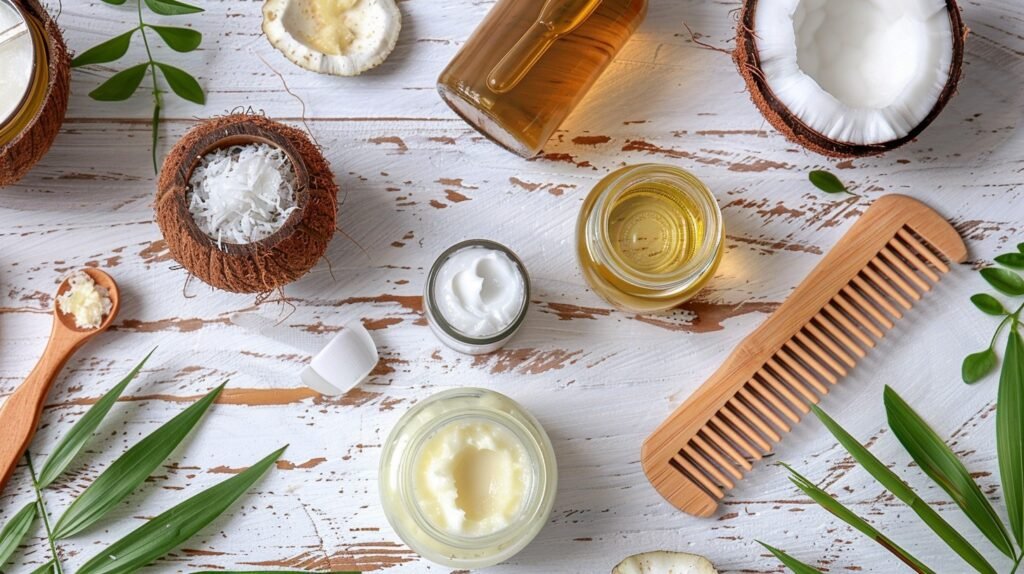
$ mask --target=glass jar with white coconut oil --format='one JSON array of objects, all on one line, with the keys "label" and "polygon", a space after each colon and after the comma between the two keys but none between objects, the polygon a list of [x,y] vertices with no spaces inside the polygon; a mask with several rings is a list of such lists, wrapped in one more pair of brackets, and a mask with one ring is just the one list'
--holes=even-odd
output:
[{"label": "glass jar with white coconut oil", "polygon": [[379,474],[379,489],[386,517],[401,539],[422,557],[451,568],[481,568],[500,563],[522,550],[542,530],[552,510],[557,484],[557,468],[552,444],[539,422],[513,400],[501,394],[483,389],[466,388],[441,392],[414,406],[399,420],[384,445]]},{"label": "glass jar with white coconut oil", "polygon": [[0,0],[0,148],[13,140],[33,121],[43,104],[49,80],[48,55],[41,22],[17,3],[10,0]]}]

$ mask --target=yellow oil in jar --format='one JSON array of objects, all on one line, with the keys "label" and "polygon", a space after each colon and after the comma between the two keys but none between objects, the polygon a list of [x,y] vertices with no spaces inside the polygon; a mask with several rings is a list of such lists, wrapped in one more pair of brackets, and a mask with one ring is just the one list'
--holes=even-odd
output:
[{"label": "yellow oil in jar", "polygon": [[577,253],[582,273],[592,289],[616,307],[630,311],[647,312],[671,309],[695,295],[712,276],[721,258],[724,233],[719,206],[710,192],[695,176],[671,166],[646,164],[624,168],[608,176],[598,184],[583,203],[577,226]]}]

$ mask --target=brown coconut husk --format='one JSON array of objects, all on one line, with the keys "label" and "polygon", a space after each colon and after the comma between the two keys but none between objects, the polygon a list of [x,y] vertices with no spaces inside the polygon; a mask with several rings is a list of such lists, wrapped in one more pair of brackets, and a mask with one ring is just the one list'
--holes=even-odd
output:
[{"label": "brown coconut husk", "polygon": [[757,39],[754,29],[755,16],[758,0],[745,0],[738,18],[736,47],[733,53],[733,58],[746,83],[751,99],[769,123],[793,142],[819,154],[838,158],[859,157],[878,155],[899,147],[915,139],[939,114],[955,94],[961,77],[965,42],[968,33],[955,0],[945,0],[953,32],[953,56],[947,82],[936,103],[924,120],[902,138],[879,144],[854,144],[833,140],[815,131],[792,113],[773,93],[762,72],[756,43]]},{"label": "brown coconut husk", "polygon": [[38,21],[42,23],[43,35],[47,45],[49,77],[43,103],[23,131],[6,144],[0,147],[0,187],[11,185],[19,180],[47,153],[58,133],[66,113],[70,91],[70,56],[60,29],[37,0],[15,0],[17,4]]},{"label": "brown coconut husk", "polygon": [[[165,159],[159,178],[156,202],[156,218],[173,258],[199,279],[216,288],[237,293],[268,293],[298,279],[307,273],[324,254],[336,227],[338,189],[329,165],[319,150],[304,132],[258,115],[233,114],[203,122],[188,132],[174,147]],[[260,241],[247,244],[224,244],[220,247],[197,226],[188,208],[189,179],[200,158],[214,150],[229,146],[250,143],[267,143],[281,148],[291,159],[296,178],[295,190],[298,208],[276,233]]]}]

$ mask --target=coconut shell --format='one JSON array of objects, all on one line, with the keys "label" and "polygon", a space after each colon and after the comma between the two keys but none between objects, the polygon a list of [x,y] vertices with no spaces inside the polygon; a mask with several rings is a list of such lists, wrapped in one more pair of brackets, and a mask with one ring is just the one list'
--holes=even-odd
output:
[{"label": "coconut shell", "polygon": [[70,64],[71,58],[60,30],[40,3],[36,0],[15,0],[27,13],[42,23],[43,33],[47,46],[49,77],[43,103],[23,131],[6,144],[0,147],[0,187],[11,185],[19,180],[47,153],[58,133],[66,113],[70,91]]},{"label": "coconut shell", "polygon": [[746,83],[749,94],[755,105],[770,124],[792,141],[805,148],[823,155],[842,158],[878,155],[899,147],[915,139],[939,114],[956,92],[961,77],[965,42],[968,33],[955,0],[946,0],[953,38],[953,55],[947,81],[935,105],[926,117],[904,137],[879,144],[854,144],[834,140],[814,130],[797,117],[774,95],[763,74],[756,45],[757,40],[754,25],[758,0],[744,0],[738,21],[736,47],[733,53],[733,58]]},{"label": "coconut shell", "polygon": [[[160,174],[156,202],[156,218],[173,258],[195,276],[215,288],[238,293],[268,293],[298,279],[307,273],[323,255],[335,231],[338,189],[329,165],[318,148],[304,132],[257,115],[236,114],[204,121],[187,133],[168,154]],[[280,148],[288,155],[294,168],[297,209],[276,233],[262,240],[247,244],[223,243],[221,247],[198,227],[189,210],[189,180],[200,159],[211,151],[229,146],[264,142]]]}]

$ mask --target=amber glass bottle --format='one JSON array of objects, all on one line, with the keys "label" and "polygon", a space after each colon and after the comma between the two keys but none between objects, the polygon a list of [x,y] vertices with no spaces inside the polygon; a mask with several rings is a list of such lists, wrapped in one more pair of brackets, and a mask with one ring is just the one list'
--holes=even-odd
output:
[{"label": "amber glass bottle", "polygon": [[493,141],[524,157],[534,156],[580,101],[640,24],[646,12],[647,0],[500,0],[438,79],[438,89],[441,96],[460,116]]}]

